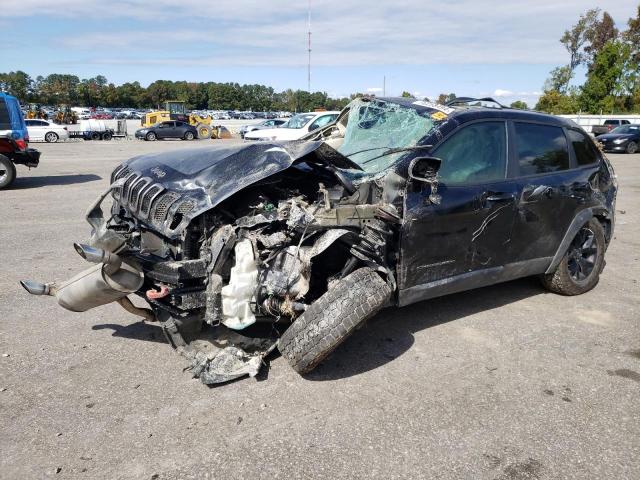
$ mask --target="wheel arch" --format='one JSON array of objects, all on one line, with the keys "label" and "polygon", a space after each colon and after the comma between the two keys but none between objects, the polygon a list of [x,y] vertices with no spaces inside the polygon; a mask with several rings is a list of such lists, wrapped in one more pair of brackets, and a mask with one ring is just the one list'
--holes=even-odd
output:
[{"label": "wheel arch", "polygon": [[[549,274],[555,271],[575,236],[584,224],[594,217],[598,219],[601,223],[608,219],[608,213],[604,210],[597,210],[594,214],[594,209],[590,208],[585,208],[576,214],[566,231],[562,239],[550,264],[544,274]],[[607,227],[604,223],[605,232],[607,232]],[[608,225],[611,225],[610,220]]]}]

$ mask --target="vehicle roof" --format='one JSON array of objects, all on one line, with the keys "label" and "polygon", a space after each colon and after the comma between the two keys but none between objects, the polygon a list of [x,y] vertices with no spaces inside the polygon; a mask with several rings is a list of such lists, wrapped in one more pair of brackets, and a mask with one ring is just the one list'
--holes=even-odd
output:
[{"label": "vehicle roof", "polygon": [[518,120],[538,122],[556,126],[578,128],[576,123],[569,119],[535,111],[516,109],[506,107],[498,108],[479,106],[446,106],[435,102],[423,101],[414,98],[400,97],[379,97],[377,99],[415,109],[421,112],[426,111],[432,113],[439,111],[444,112],[450,119],[454,118],[461,123],[485,118]]}]

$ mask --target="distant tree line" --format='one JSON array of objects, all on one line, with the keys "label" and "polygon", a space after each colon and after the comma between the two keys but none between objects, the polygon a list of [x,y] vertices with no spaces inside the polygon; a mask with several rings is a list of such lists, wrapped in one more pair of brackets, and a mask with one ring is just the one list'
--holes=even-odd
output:
[{"label": "distant tree line", "polygon": [[[617,29],[611,16],[597,8],[589,10],[580,16],[577,23],[564,33],[560,41],[566,48],[568,55],[568,63],[553,69],[543,88],[544,92],[536,105],[536,109],[556,114],[589,113],[593,114],[610,113],[640,112],[640,4],[635,17],[629,18],[626,30],[621,32]],[[586,68],[586,80],[581,86],[571,85],[577,68],[582,66]]]},{"label": "distant tree line", "polygon": [[241,85],[237,83],[197,82],[156,80],[145,88],[138,82],[129,82],[119,85],[108,82],[106,77],[99,75],[94,78],[82,79],[75,75],[65,74],[53,74],[31,78],[26,72],[18,71],[0,74],[0,91],[5,91],[15,96],[23,103],[38,103],[47,105],[96,106],[106,107],[151,108],[159,107],[167,100],[176,100],[185,101],[190,109],[273,111],[311,111],[317,108],[325,108],[329,110],[340,110],[349,102],[349,98],[333,99],[324,92],[310,92],[290,89],[277,93],[273,88],[262,85]]}]

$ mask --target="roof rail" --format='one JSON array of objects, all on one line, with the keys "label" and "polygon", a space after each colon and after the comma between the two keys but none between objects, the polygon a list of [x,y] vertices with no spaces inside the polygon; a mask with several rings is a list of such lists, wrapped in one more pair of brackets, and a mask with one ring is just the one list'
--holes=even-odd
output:
[{"label": "roof rail", "polygon": [[490,97],[479,98],[467,97],[458,97],[445,103],[445,106],[451,106],[468,104],[474,102],[490,102],[496,104],[500,108],[507,108],[494,99]]}]

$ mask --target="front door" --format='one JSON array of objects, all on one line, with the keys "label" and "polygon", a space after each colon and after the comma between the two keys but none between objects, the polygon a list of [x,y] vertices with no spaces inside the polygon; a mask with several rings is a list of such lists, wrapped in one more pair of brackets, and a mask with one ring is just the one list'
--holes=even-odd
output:
[{"label": "front door", "polygon": [[165,121],[160,124],[156,131],[158,138],[172,138],[174,135],[175,126],[175,122],[171,121]]},{"label": "front door", "polygon": [[443,161],[438,175],[440,203],[436,205],[429,200],[430,186],[412,181],[405,198],[405,220],[402,234],[400,266],[398,271],[401,304],[419,300],[424,286],[462,276],[476,270],[487,269],[503,265],[510,260],[510,244],[516,209],[517,184],[506,179],[507,146],[506,123],[502,121],[484,121],[470,124],[459,129],[437,146],[432,154]]}]

